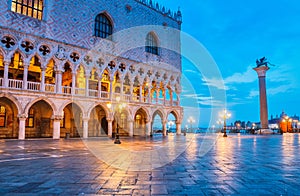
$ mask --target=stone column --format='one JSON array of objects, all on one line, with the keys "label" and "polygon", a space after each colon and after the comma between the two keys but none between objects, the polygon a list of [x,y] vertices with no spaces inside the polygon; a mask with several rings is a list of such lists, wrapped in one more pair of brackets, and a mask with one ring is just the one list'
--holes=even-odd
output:
[{"label": "stone column", "polygon": [[150,136],[152,131],[151,128],[151,123],[152,125],[151,121],[146,121],[146,135],[149,136]]},{"label": "stone column", "polygon": [[41,67],[41,84],[40,91],[44,92],[45,90],[45,75],[46,67]]},{"label": "stone column", "polygon": [[142,85],[140,83],[139,90],[139,102],[142,102]]},{"label": "stone column", "polygon": [[113,79],[110,79],[110,88],[109,86],[110,96],[109,94],[110,98],[109,96],[110,100],[112,100],[113,92]]},{"label": "stone column", "polygon": [[25,139],[25,124],[27,116],[25,115],[20,115],[18,116],[19,120],[19,130],[18,139],[23,140]]},{"label": "stone column", "polygon": [[89,75],[86,75],[85,77],[86,81],[85,85],[86,83],[85,90],[85,96],[88,97],[89,97]]},{"label": "stone column", "polygon": [[181,134],[181,123],[177,122],[176,123],[176,134],[179,135]]},{"label": "stone column", "polygon": [[130,85],[130,93],[131,97],[130,95],[130,101],[132,101],[132,96],[133,98],[132,94],[133,96],[133,83],[135,82],[131,82]]},{"label": "stone column", "polygon": [[159,95],[159,89],[156,89],[156,105],[158,103]]},{"label": "stone column", "polygon": [[148,98],[148,103],[151,103],[151,85],[149,85],[148,88],[148,95],[147,100]]},{"label": "stone column", "polygon": [[181,105],[180,104],[180,91],[178,91],[176,92],[177,98],[177,103],[178,101],[177,106]]},{"label": "stone column", "polygon": [[86,138],[88,138],[88,124],[89,118],[84,118],[83,121],[83,136],[84,140]]},{"label": "stone column", "polygon": [[260,102],[260,115],[261,127],[261,131],[268,130],[268,111],[267,102],[266,87],[265,76],[266,78],[266,73],[269,69],[269,67],[267,66],[259,66],[253,69],[258,73],[259,84]]},{"label": "stone column", "polygon": [[173,106],[173,92],[170,88],[169,92],[170,98],[170,106]]},{"label": "stone column", "polygon": [[163,93],[163,105],[166,105],[166,88],[164,86]]},{"label": "stone column", "polygon": [[76,72],[72,72],[72,83],[71,94],[74,95],[75,95],[76,91],[75,89],[76,87]]},{"label": "stone column", "polygon": [[29,64],[24,64],[23,77],[23,89],[26,90],[27,88],[27,84],[28,74],[28,70]]},{"label": "stone column", "polygon": [[101,82],[102,78],[100,77],[98,77],[98,98],[101,98],[101,91],[102,89],[101,90],[102,80]]},{"label": "stone column", "polygon": [[124,100],[124,94],[123,90],[124,86],[123,82],[125,81],[121,80],[120,83],[120,96],[121,100]]},{"label": "stone column", "polygon": [[57,70],[56,73],[56,89],[57,93],[60,93],[61,95],[62,91],[62,71],[61,70]]},{"label": "stone column", "polygon": [[113,122],[111,119],[107,119],[108,125],[108,135],[111,139],[112,135],[112,122]]},{"label": "stone column", "polygon": [[162,121],[163,128],[162,133],[163,131],[163,136],[166,136],[167,134],[167,121]]},{"label": "stone column", "polygon": [[134,134],[133,129],[133,121],[128,121],[129,132],[129,136],[132,137],[133,137]]},{"label": "stone column", "polygon": [[63,117],[58,115],[52,117],[53,121],[53,139],[60,139],[60,122]]},{"label": "stone column", "polygon": [[5,61],[4,64],[4,79],[3,84],[4,82],[4,87],[8,87],[9,85],[8,77],[9,67],[10,62],[9,61]]}]

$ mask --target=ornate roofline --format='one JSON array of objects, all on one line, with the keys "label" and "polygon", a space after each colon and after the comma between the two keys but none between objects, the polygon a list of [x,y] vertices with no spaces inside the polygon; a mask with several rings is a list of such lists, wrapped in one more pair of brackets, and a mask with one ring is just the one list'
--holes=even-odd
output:
[{"label": "ornate roofline", "polygon": [[169,9],[168,9],[164,6],[160,5],[156,2],[154,2],[151,0],[135,0],[135,1],[144,5],[166,16],[176,21],[180,25],[182,22],[182,15],[180,10],[179,7],[177,13],[175,10],[174,12]]}]

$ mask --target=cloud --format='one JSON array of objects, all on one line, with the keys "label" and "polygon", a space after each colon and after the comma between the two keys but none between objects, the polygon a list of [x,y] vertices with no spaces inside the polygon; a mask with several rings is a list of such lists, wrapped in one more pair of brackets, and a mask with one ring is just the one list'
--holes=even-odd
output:
[{"label": "cloud", "polygon": [[230,76],[224,79],[224,83],[226,84],[239,83],[251,83],[257,80],[257,76],[255,72],[252,68],[251,66],[248,66],[246,71],[242,73],[237,72]]},{"label": "cloud", "polygon": [[[269,88],[267,90],[267,95],[275,95],[280,93],[291,92],[294,87],[295,89],[295,86],[291,83],[289,84],[281,85],[277,87]],[[251,90],[249,93],[249,94],[248,98],[250,99],[254,97],[259,96],[259,91],[257,90]]]},{"label": "cloud", "polygon": [[191,73],[199,75],[200,74],[199,71],[188,69],[182,71],[185,73]]},{"label": "cloud", "polygon": [[214,87],[221,90],[226,90],[230,89],[224,84],[224,82],[222,78],[204,78],[203,76],[202,81],[205,83],[203,84],[209,86]]}]

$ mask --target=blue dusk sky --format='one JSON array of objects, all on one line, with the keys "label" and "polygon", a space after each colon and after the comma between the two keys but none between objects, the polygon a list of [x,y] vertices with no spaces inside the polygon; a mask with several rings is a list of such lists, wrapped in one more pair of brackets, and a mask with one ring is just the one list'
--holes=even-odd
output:
[{"label": "blue dusk sky", "polygon": [[[215,77],[214,73],[202,72],[204,64],[196,65],[187,58],[183,58],[182,64],[183,68],[183,73],[181,103],[185,110],[185,119],[182,125],[186,125],[186,119],[190,116],[196,116],[196,120],[200,119],[199,126],[213,126],[218,118],[218,111],[226,105],[227,109],[231,111],[232,117],[229,122],[237,120],[259,122],[259,100],[257,75],[253,69],[256,59],[266,56],[269,62],[275,65],[270,67],[266,77],[269,116],[279,114],[284,110],[289,115],[300,114],[300,107],[299,103],[300,95],[300,76],[299,72],[300,60],[300,3],[295,0],[260,1],[254,0],[249,1],[223,0],[158,0],[159,3],[173,10],[181,9],[183,16],[182,31],[190,35],[205,47],[215,62],[222,77]],[[212,92],[226,92],[226,103]],[[200,117],[192,113],[199,107]],[[182,52],[187,53],[186,48],[182,47]],[[192,53],[197,56],[197,49]],[[199,56],[204,53],[199,51]],[[211,108],[217,108],[213,112]]]}]

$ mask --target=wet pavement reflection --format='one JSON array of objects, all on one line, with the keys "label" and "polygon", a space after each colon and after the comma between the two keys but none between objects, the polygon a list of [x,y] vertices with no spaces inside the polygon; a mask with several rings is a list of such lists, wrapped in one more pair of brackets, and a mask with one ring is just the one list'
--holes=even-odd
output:
[{"label": "wet pavement reflection", "polygon": [[[300,155],[299,151],[300,141],[300,135],[288,133],[283,135],[244,135],[240,134],[230,135],[225,138],[215,134],[206,135],[202,134],[182,136],[171,135],[166,138],[158,136],[151,138],[121,138],[122,143],[119,147],[122,151],[110,151],[113,140],[104,140],[100,138],[92,138],[83,142],[81,139],[57,140],[46,139],[40,140],[0,140],[0,195],[20,194],[69,195],[88,194],[111,195],[247,195],[251,194],[260,195],[299,195],[300,175]],[[91,146],[86,146],[87,142],[102,149],[108,151],[105,156],[114,157],[114,161],[109,164],[100,158],[91,150]],[[135,153],[142,153],[141,157],[135,156]],[[165,162],[167,156],[173,158]],[[149,165],[149,169],[145,169],[144,165]]]}]

